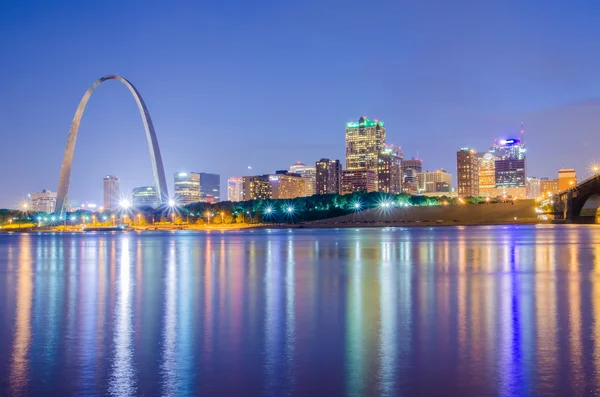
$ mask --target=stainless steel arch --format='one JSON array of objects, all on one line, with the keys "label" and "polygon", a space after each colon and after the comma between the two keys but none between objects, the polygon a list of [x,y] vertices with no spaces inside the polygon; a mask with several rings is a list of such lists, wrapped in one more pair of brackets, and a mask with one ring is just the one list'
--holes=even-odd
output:
[{"label": "stainless steel arch", "polygon": [[66,208],[73,156],[80,123],[82,117],[88,101],[96,87],[105,81],[110,80],[117,80],[121,82],[129,89],[137,103],[144,124],[150,152],[157,195],[160,203],[164,202],[168,198],[168,193],[162,160],[157,138],[149,112],[138,90],[125,78],[115,75],[107,75],[95,81],[82,97],[72,122],[64,154],[57,193],[57,199],[55,212],[63,214]]}]

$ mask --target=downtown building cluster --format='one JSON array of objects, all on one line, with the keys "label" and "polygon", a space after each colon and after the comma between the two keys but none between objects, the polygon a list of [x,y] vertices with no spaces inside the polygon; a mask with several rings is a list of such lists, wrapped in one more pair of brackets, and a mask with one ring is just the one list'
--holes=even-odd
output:
[{"label": "downtown building cluster", "polygon": [[423,171],[422,160],[414,158],[405,160],[401,147],[386,144],[386,128],[384,122],[361,117],[358,121],[346,123],[345,136],[346,152],[345,169],[339,159],[320,158],[313,166],[300,163],[293,164],[288,170],[277,171],[273,174],[233,177],[228,180],[228,200],[232,202],[267,199],[288,199],[316,194],[350,194],[356,192],[382,192],[396,194],[400,193],[447,194],[451,191],[452,180],[451,175],[442,170],[434,172]]},{"label": "downtown building cluster", "polygon": [[460,197],[481,197],[498,199],[546,199],[559,192],[575,186],[577,182],[576,174],[574,169],[560,169],[556,179],[527,176],[527,151],[523,136],[524,131],[521,126],[521,137],[497,140],[493,143],[488,151],[481,152],[468,148],[462,148],[457,153],[457,192]]}]

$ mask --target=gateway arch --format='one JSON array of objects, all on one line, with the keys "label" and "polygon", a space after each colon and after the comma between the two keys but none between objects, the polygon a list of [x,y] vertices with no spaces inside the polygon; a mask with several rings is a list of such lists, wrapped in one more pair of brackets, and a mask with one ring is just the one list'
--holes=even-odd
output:
[{"label": "gateway arch", "polygon": [[76,141],[81,120],[88,101],[96,87],[108,80],[117,80],[124,84],[129,90],[133,96],[138,106],[143,122],[149,148],[153,171],[157,196],[159,203],[163,203],[168,196],[168,192],[162,160],[158,143],[153,124],[148,110],[138,90],[125,78],[115,75],[107,75],[95,81],[92,85],[86,92],[81,100],[77,109],[71,125],[62,163],[58,188],[56,206],[55,212],[62,215],[66,210],[72,163]]}]

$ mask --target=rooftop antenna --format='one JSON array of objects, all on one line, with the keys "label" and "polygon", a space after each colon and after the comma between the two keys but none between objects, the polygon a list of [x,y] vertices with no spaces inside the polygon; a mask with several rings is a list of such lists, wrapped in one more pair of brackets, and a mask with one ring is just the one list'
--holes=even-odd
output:
[{"label": "rooftop antenna", "polygon": [[525,131],[524,127],[524,123],[522,121],[520,125],[521,142],[523,144],[524,144],[524,140],[523,139]]}]

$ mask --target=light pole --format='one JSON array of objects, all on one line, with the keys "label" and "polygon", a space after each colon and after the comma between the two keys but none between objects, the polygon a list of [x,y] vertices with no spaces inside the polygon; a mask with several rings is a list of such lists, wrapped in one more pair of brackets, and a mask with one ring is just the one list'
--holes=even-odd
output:
[{"label": "light pole", "polygon": [[137,215],[138,219],[138,226],[141,226],[141,214],[138,213]]},{"label": "light pole", "polygon": [[111,217],[113,225],[114,227],[115,225],[115,215],[113,214],[112,213]]}]

